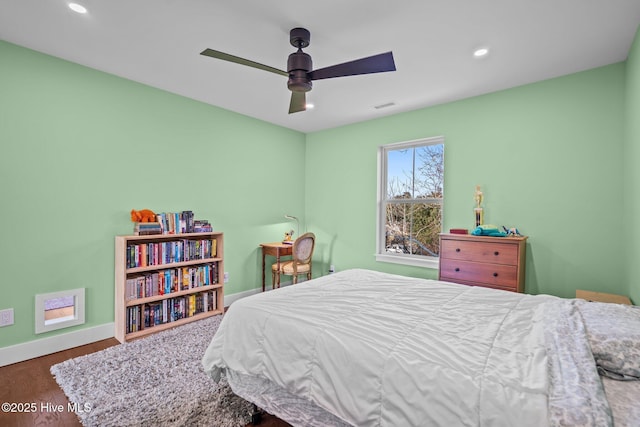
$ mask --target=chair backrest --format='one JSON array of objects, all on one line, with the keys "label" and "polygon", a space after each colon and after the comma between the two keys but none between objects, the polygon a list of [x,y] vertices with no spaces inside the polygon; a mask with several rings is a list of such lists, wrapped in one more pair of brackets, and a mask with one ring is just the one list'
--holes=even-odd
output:
[{"label": "chair backrest", "polygon": [[293,244],[292,253],[293,259],[295,263],[300,264],[307,264],[311,262],[312,255],[314,250],[315,242],[315,235],[309,232],[302,235],[295,240]]}]

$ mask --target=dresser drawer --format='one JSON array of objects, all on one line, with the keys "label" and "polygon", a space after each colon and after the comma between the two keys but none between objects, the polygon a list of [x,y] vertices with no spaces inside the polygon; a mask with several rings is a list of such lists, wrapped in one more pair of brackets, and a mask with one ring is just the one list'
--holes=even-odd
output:
[{"label": "dresser drawer", "polygon": [[445,281],[474,283],[485,286],[490,285],[503,289],[514,290],[518,287],[518,267],[515,265],[493,264],[473,262],[460,260],[446,260],[442,259],[440,267],[440,279]]},{"label": "dresser drawer", "polygon": [[456,240],[449,240],[443,239],[441,243],[440,253],[440,257],[444,259],[471,261],[497,264],[514,265],[518,264],[518,245],[493,242],[483,242]]}]

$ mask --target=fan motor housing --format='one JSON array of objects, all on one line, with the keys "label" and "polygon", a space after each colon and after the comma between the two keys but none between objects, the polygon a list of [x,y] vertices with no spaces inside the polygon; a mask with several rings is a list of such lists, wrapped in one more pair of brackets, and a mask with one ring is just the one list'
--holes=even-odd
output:
[{"label": "fan motor housing", "polygon": [[299,50],[298,51],[289,55],[287,63],[287,71],[289,74],[289,79],[287,85],[290,90],[300,92],[306,92],[311,90],[312,84],[307,74],[312,68],[312,61],[311,56]]},{"label": "fan motor housing", "polygon": [[312,83],[307,77],[305,72],[299,70],[289,74],[287,85],[289,90],[297,92],[309,92],[312,88]]}]

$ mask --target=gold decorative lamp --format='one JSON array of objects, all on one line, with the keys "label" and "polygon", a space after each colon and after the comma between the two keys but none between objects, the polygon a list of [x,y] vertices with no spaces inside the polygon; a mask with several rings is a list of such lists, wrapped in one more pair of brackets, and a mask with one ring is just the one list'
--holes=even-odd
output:
[{"label": "gold decorative lamp", "polygon": [[484,214],[482,206],[483,198],[483,194],[479,185],[477,185],[475,191],[475,197],[474,197],[476,205],[474,209],[475,217],[475,227],[481,226],[484,222]]},{"label": "gold decorative lamp", "polygon": [[[295,220],[297,225],[297,232],[296,239],[299,235],[300,237],[299,230],[299,221],[297,217],[286,214],[284,216],[286,219]],[[289,237],[291,237],[290,234]],[[294,238],[293,240],[295,240]],[[285,237],[286,239],[286,236]]]}]

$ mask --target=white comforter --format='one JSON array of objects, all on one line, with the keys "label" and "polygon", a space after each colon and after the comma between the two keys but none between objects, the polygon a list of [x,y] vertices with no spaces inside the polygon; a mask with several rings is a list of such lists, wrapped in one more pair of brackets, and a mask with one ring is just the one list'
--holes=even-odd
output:
[{"label": "white comforter", "polygon": [[[243,299],[231,305],[203,359],[204,368],[216,381],[226,371],[268,380],[292,394],[308,400],[353,426],[549,426],[552,412],[565,413],[549,408],[551,380],[563,375],[552,375],[549,345],[545,344],[544,303],[560,300],[549,296],[534,296],[404,277],[364,270],[350,270]],[[595,390],[584,399],[591,401],[603,391]],[[587,414],[582,425],[593,425],[593,417]],[[576,423],[574,414],[570,414],[571,423]]]}]

